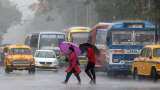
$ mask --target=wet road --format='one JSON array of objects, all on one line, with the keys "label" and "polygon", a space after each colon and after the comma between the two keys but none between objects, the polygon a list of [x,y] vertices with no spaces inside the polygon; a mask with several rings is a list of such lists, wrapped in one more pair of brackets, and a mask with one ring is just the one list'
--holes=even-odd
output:
[{"label": "wet road", "polygon": [[105,74],[103,73],[97,73],[97,84],[95,85],[91,85],[90,86],[88,77],[82,72],[81,76],[82,80],[82,85],[78,85],[76,80],[73,76],[67,85],[65,85],[61,83],[63,80],[65,76],[64,75],[64,69],[62,69],[57,72],[45,70],[46,71],[40,70],[39,70],[34,74],[36,75],[29,75],[28,72],[24,71],[17,71],[6,75],[1,67],[0,74],[0,90],[160,90],[160,81],[156,83],[153,82],[148,80],[138,81],[131,80],[131,78],[118,77],[117,79],[113,79],[107,78]]}]

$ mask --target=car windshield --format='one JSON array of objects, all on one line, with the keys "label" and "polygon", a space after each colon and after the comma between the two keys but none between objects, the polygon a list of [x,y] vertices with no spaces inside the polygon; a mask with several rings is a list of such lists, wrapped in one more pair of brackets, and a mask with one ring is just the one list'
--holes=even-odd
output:
[{"label": "car windshield", "polygon": [[132,45],[133,44],[132,39],[132,31],[113,31],[112,34],[112,44],[115,45]]},{"label": "car windshield", "polygon": [[155,32],[153,31],[135,31],[135,44],[138,45],[142,45],[153,44],[154,42],[154,37],[155,39],[154,35],[155,37]]},{"label": "car windshield", "polygon": [[35,57],[42,58],[55,58],[56,57],[54,52],[42,51],[38,51],[37,53],[36,51]]},{"label": "car windshield", "polygon": [[160,57],[160,48],[157,48],[153,50],[153,56],[156,57]]},{"label": "car windshield", "polygon": [[32,51],[30,49],[26,48],[13,48],[10,50],[10,54],[14,55],[17,54],[28,54],[28,55],[32,54]]},{"label": "car windshield", "polygon": [[85,32],[81,33],[72,33],[73,43],[79,44],[86,43],[88,41],[89,33],[88,32]]}]

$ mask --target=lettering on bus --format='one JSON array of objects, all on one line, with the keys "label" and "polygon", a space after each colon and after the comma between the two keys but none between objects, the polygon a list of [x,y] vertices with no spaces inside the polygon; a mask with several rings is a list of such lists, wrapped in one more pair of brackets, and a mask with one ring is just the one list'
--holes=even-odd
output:
[{"label": "lettering on bus", "polygon": [[142,24],[128,24],[127,27],[130,28],[144,28],[144,25]]}]

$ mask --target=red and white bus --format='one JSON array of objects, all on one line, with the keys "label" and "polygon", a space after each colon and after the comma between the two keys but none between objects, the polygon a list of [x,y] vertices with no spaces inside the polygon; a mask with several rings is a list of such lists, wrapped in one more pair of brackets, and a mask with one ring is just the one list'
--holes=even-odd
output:
[{"label": "red and white bus", "polygon": [[107,30],[111,28],[112,24],[113,23],[99,23],[97,24],[91,29],[89,39],[90,43],[96,46],[100,51],[100,53],[97,57],[96,69],[100,70],[104,70],[105,69],[104,66],[106,62],[107,58],[107,54],[106,50],[107,50],[106,46],[106,42]]}]

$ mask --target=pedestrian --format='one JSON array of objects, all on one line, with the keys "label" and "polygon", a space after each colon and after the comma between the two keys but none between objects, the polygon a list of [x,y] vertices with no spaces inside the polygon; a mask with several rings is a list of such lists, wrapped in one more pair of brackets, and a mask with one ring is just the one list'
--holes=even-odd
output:
[{"label": "pedestrian", "polygon": [[87,53],[88,63],[85,70],[86,74],[88,75],[91,80],[90,79],[90,84],[96,84],[96,79],[95,70],[96,56],[93,48],[92,47],[88,47],[90,48],[87,48]]},{"label": "pedestrian", "polygon": [[73,47],[69,47],[69,53],[68,57],[69,61],[69,67],[66,69],[66,73],[67,72],[65,81],[62,83],[67,84],[69,79],[73,73],[74,73],[74,74],[78,81],[78,84],[81,84],[81,79],[79,73],[80,75],[81,69],[80,69],[77,59],[78,61],[78,58],[75,52],[74,53],[74,48]]}]

